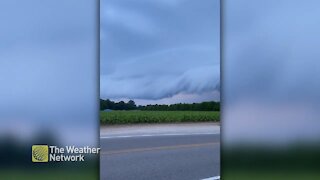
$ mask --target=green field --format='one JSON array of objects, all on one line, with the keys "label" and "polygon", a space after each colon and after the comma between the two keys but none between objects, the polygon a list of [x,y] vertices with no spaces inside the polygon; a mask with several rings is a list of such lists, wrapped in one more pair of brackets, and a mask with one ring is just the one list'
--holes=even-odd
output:
[{"label": "green field", "polygon": [[100,112],[100,120],[102,124],[127,124],[148,123],[168,123],[191,122],[218,122],[220,119],[220,112],[214,111],[112,111],[108,112]]}]

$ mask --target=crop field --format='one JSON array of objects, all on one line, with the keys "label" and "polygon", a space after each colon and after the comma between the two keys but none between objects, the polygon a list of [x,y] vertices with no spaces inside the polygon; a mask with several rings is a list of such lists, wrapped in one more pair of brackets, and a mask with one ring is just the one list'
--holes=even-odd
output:
[{"label": "crop field", "polygon": [[128,124],[149,123],[168,123],[191,122],[218,122],[220,119],[220,112],[216,111],[112,111],[108,112],[100,112],[100,120],[102,124]]}]

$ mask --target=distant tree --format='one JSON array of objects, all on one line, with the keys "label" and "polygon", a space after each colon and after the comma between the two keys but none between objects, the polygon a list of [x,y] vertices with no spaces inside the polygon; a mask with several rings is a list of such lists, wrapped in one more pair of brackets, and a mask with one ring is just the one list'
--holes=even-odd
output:
[{"label": "distant tree", "polygon": [[133,110],[137,108],[135,102],[133,100],[129,100],[127,104],[129,110]]},{"label": "distant tree", "polygon": [[100,110],[110,109],[115,110],[137,110],[135,109],[146,111],[178,111],[176,110],[183,111],[220,111],[220,102],[214,102],[214,101],[198,103],[187,104],[187,103],[182,104],[182,103],[177,104],[165,105],[158,105],[160,104],[142,106],[142,105],[137,106],[135,102],[133,100],[129,100],[127,103],[123,101],[121,101],[117,103],[108,99],[104,100],[100,98]]}]

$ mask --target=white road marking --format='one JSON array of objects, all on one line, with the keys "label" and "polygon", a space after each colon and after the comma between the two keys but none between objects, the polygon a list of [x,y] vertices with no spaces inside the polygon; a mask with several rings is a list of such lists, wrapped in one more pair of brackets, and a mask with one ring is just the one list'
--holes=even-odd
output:
[{"label": "white road marking", "polygon": [[204,180],[220,180],[220,176],[213,176],[215,177],[205,178],[207,179],[201,179]]},{"label": "white road marking", "polygon": [[219,133],[182,133],[178,134],[152,134],[136,135],[130,135],[114,136],[103,136],[99,138],[104,139],[122,138],[126,138],[141,137],[149,137],[166,136],[176,136],[193,135],[208,135],[221,134]]}]

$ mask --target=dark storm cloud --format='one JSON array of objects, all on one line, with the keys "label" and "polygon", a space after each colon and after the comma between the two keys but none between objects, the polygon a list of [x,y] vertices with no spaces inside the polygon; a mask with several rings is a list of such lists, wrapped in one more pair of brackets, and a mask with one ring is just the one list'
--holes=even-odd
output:
[{"label": "dark storm cloud", "polygon": [[122,98],[145,99],[160,99],[174,96],[181,93],[192,94],[202,94],[208,92],[219,91],[220,68],[219,45],[219,0],[207,0],[201,1],[185,0],[163,1],[158,0],[154,1],[141,1],[124,0],[120,1],[101,1],[101,30],[100,34],[101,42],[101,60],[100,93],[102,98],[112,98],[117,99]]}]

